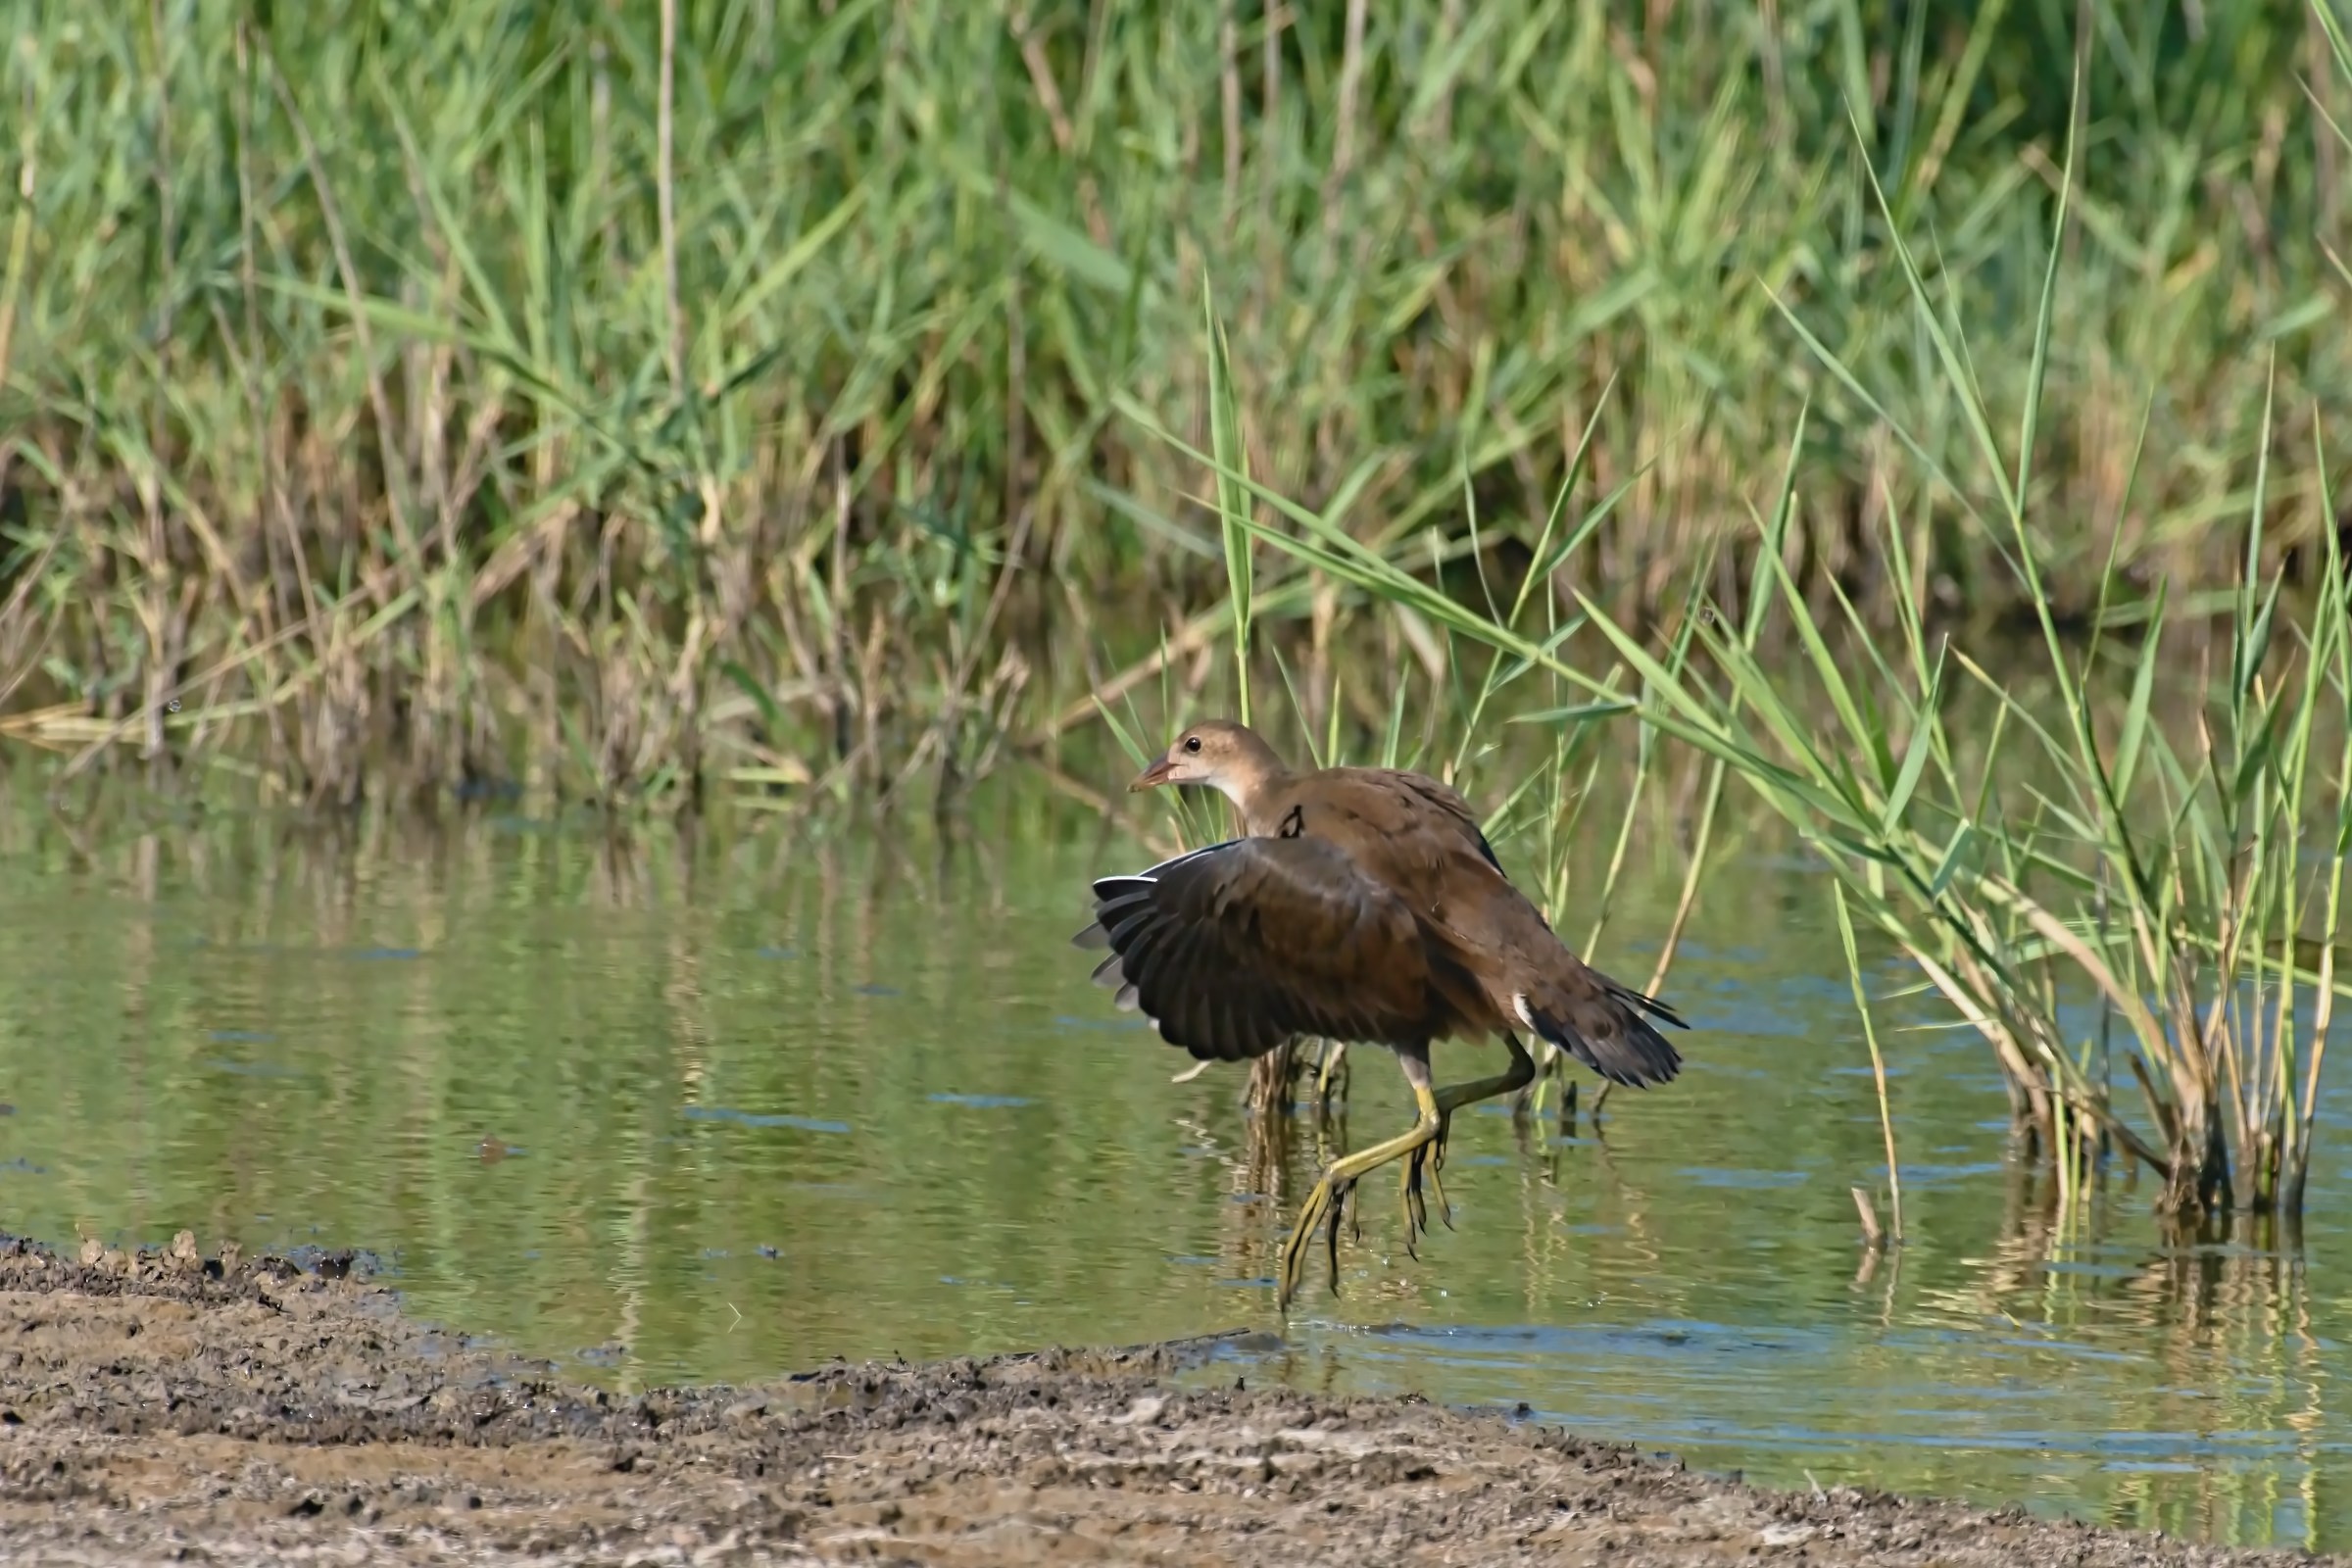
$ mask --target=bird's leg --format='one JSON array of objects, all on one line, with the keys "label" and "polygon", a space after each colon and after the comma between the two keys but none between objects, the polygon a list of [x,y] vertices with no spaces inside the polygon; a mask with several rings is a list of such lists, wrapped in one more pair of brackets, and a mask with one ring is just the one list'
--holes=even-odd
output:
[{"label": "bird's leg", "polygon": [[1398,1050],[1398,1056],[1420,1111],[1413,1128],[1396,1137],[1333,1161],[1306,1198],[1282,1251],[1277,1307],[1285,1312],[1298,1286],[1305,1250],[1317,1227],[1329,1223],[1332,1231],[1334,1275],[1333,1286],[1336,1292],[1336,1236],[1338,1215],[1355,1182],[1372,1169],[1424,1148],[1437,1135],[1439,1111],[1425,1050]]},{"label": "bird's leg", "polygon": [[1535,1079],[1539,1067],[1515,1035],[1507,1031],[1502,1035],[1512,1058],[1504,1073],[1441,1089],[1435,1094],[1438,1121],[1436,1136],[1425,1149],[1415,1151],[1405,1172],[1408,1209],[1423,1208],[1419,1190],[1424,1168],[1440,1201],[1440,1213],[1450,1229],[1450,1205],[1444,1192],[1441,1175],[1449,1135],[1451,1114],[1466,1104],[1521,1090]]}]

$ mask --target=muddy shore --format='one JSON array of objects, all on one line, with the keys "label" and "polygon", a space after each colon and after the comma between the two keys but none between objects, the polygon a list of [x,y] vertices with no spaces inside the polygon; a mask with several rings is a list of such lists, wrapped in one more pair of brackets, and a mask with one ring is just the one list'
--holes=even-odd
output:
[{"label": "muddy shore", "polygon": [[832,1368],[760,1387],[662,1390],[626,1398],[565,1381],[550,1365],[484,1350],[403,1316],[393,1294],[351,1278],[345,1260],[204,1257],[184,1234],[170,1250],[133,1255],[86,1245],[75,1257],[0,1238],[0,1556],[19,1561],[133,1563],[307,1558],[325,1562],[1032,1563],[1608,1563],[1612,1568],[1756,1562],[1936,1564],[1942,1568],[2344,1561],[2219,1548],[1855,1491],[1775,1494],[1561,1433],[1408,1400],[1337,1401],[1274,1389],[1171,1387],[1199,1347]]}]

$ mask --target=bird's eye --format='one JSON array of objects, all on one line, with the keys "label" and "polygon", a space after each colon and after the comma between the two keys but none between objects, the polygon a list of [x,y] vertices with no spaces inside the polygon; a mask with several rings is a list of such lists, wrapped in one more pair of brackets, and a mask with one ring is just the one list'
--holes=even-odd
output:
[{"label": "bird's eye", "polygon": [[1187,737],[1184,744],[1186,752],[1199,754],[1201,747],[1200,736]]}]

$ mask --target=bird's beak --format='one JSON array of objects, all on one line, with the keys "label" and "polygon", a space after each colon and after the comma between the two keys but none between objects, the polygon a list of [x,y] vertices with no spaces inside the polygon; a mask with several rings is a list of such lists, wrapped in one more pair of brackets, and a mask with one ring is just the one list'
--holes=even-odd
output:
[{"label": "bird's beak", "polygon": [[1169,782],[1173,771],[1172,762],[1164,756],[1148,765],[1129,785],[1129,792],[1134,793],[1156,787]]}]

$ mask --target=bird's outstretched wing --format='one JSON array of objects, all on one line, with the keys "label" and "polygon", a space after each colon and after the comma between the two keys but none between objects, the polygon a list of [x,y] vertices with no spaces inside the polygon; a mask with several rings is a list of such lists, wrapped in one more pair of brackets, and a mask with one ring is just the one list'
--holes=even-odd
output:
[{"label": "bird's outstretched wing", "polygon": [[1450,1013],[1433,980],[1430,955],[1419,922],[1401,898],[1364,873],[1347,851],[1315,837],[1249,837],[1193,852],[1137,874],[1095,881],[1096,922],[1073,939],[1077,946],[1113,950],[1094,973],[1099,983],[1116,987],[1118,1003],[1152,1017],[1163,1038],[1202,1059],[1252,1058],[1300,1034],[1369,1043],[1415,1045],[1449,1032]]}]

